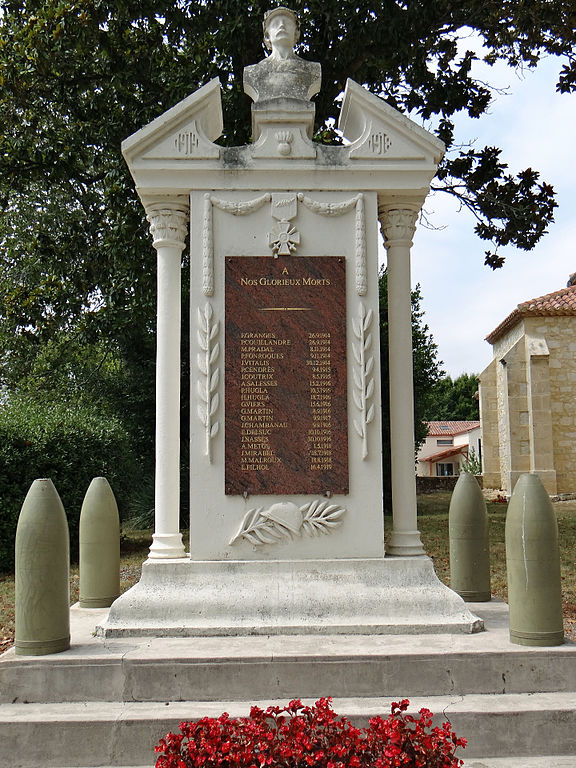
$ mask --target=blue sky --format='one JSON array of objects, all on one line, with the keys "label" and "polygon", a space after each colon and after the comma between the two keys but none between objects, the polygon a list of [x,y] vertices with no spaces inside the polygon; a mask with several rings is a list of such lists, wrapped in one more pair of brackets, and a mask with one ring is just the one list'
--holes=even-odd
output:
[{"label": "blue sky", "polygon": [[478,148],[488,144],[503,148],[502,159],[514,173],[528,167],[541,171],[541,178],[555,186],[559,206],[549,232],[532,251],[526,252],[511,248],[502,249],[501,254],[507,256],[503,268],[494,271],[483,265],[484,253],[490,246],[473,235],[474,218],[443,193],[428,197],[425,208],[434,226],[444,229],[428,230],[419,225],[412,250],[412,282],[421,284],[425,319],[439,348],[446,372],[455,377],[462,373],[479,373],[491,361],[491,346],[483,339],[518,303],[565,287],[569,274],[576,272],[576,95],[560,95],[555,92],[555,84],[561,64],[557,59],[547,59],[534,71],[527,71],[521,76],[504,66],[490,68],[480,65],[480,76],[491,84],[509,88],[509,95],[496,95],[489,114],[475,121],[465,116],[458,119],[457,142],[475,140]]}]

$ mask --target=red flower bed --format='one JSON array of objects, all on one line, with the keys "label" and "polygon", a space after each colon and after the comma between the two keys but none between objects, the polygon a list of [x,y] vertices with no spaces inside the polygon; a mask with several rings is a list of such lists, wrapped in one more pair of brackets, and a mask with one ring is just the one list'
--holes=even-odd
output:
[{"label": "red flower bed", "polygon": [[155,748],[157,755],[156,768],[263,768],[267,766],[282,768],[456,768],[464,764],[455,755],[456,748],[465,746],[466,740],[455,736],[448,721],[440,727],[432,727],[432,712],[422,708],[417,717],[407,714],[409,700],[392,704],[390,716],[383,718],[379,716],[370,720],[368,728],[355,728],[347,718],[336,715],[331,706],[331,699],[322,698],[313,706],[305,706],[298,700],[291,701],[286,707],[251,708],[250,717],[231,719],[226,712],[218,718],[204,718],[196,722],[181,722],[179,734],[168,733]]}]

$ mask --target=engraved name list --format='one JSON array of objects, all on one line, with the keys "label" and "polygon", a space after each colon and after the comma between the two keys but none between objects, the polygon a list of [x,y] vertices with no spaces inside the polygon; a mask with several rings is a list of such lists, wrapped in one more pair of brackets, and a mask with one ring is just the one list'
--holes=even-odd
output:
[{"label": "engraved name list", "polygon": [[225,489],[227,494],[267,494],[348,493],[345,310],[345,260],[337,257],[279,258],[230,257],[226,259],[226,344]]}]

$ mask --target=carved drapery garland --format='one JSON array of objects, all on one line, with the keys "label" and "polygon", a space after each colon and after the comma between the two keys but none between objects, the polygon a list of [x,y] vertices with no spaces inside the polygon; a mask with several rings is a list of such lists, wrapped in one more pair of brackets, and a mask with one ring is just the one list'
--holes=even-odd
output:
[{"label": "carved drapery garland", "polygon": [[202,247],[203,279],[202,289],[205,296],[214,296],[214,264],[213,241],[213,207],[236,216],[248,215],[260,209],[263,205],[271,200],[271,193],[266,193],[250,201],[229,201],[223,200],[206,193],[204,199]]},{"label": "carved drapery garland", "polygon": [[[365,228],[364,194],[360,193],[349,200],[337,203],[327,203],[314,200],[299,192],[296,198],[310,210],[319,215],[330,217],[343,215],[355,208],[355,247],[356,289],[359,296],[367,295],[366,239]],[[213,217],[212,207],[216,207],[221,210],[236,216],[248,215],[258,210],[273,197],[270,193],[266,193],[250,201],[226,201],[206,193],[204,197],[203,228],[202,244],[203,256],[203,283],[202,287],[204,295],[211,297],[214,293]]]},{"label": "carved drapery garland", "polygon": [[342,524],[342,518],[346,511],[344,507],[325,501],[315,500],[299,507],[291,502],[282,502],[274,504],[267,509],[260,507],[251,509],[246,513],[238,530],[228,544],[233,545],[242,538],[256,546],[261,546],[267,544],[274,544],[304,535],[311,537],[329,533]]},{"label": "carved drapery garland", "polygon": [[337,203],[330,203],[315,201],[302,193],[298,193],[298,200],[311,211],[319,215],[330,217],[340,216],[355,208],[355,251],[356,285],[357,295],[364,296],[367,292],[366,237],[365,230],[364,196],[361,192],[349,200]]},{"label": "carved drapery garland", "polygon": [[156,249],[163,246],[175,246],[183,249],[187,232],[188,220],[188,212],[185,210],[181,210],[169,208],[148,209],[147,215],[154,246]]},{"label": "carved drapery garland", "polygon": [[198,324],[197,339],[201,351],[197,354],[197,364],[199,371],[199,376],[197,380],[197,391],[199,399],[197,410],[198,416],[205,429],[205,454],[211,464],[212,458],[211,444],[219,429],[219,422],[213,419],[218,409],[219,403],[219,394],[217,390],[220,378],[220,368],[216,363],[219,355],[220,345],[217,339],[219,331],[219,321],[213,321],[213,307],[207,302],[204,309],[198,308]]},{"label": "carved drapery garland", "polygon": [[375,387],[374,380],[372,373],[374,368],[374,357],[370,352],[372,345],[372,335],[369,330],[373,320],[373,312],[371,308],[367,313],[364,303],[360,303],[358,318],[352,320],[353,332],[356,339],[352,344],[356,367],[352,369],[354,384],[353,396],[354,402],[360,414],[358,419],[354,419],[354,426],[362,441],[362,459],[366,459],[368,455],[367,430],[368,424],[374,420],[374,404],[370,402],[373,396]]},{"label": "carved drapery garland", "polygon": [[419,211],[406,208],[404,209],[385,209],[379,212],[379,216],[381,225],[381,230],[386,248],[398,245],[412,246],[412,239],[414,235]]}]

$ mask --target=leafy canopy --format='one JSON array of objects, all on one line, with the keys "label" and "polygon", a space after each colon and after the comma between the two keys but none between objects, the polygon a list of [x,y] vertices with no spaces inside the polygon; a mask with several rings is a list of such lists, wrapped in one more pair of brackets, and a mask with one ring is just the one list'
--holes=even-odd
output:
[{"label": "leafy canopy", "polygon": [[[0,0],[0,347],[3,351],[0,383],[19,387],[24,364],[32,363],[49,339],[62,354],[72,333],[72,358],[79,359],[75,350],[90,345],[123,366],[128,380],[140,363],[133,350],[152,350],[155,300],[155,259],[143,212],[120,152],[121,141],[216,75],[222,80],[225,117],[224,144],[241,144],[249,139],[250,101],[242,92],[242,68],[263,58],[261,21],[269,0]],[[494,268],[502,264],[496,248],[506,244],[532,249],[551,223],[556,204],[552,188],[531,168],[513,176],[497,147],[458,147],[453,118],[459,113],[481,118],[492,99],[491,87],[473,76],[474,54],[465,41],[472,33],[482,41],[488,62],[501,60],[513,67],[533,67],[549,53],[562,57],[564,65],[556,88],[567,93],[576,87],[574,0],[360,0],[353,5],[327,0],[293,1],[302,22],[300,54],[323,65],[323,88],[317,99],[317,127],[325,137],[327,121],[338,116],[337,98],[349,76],[416,120],[432,126],[449,148],[433,185],[460,199],[477,217],[476,231],[489,245],[485,261]],[[50,388],[50,365],[46,364],[36,384]]]},{"label": "leafy canopy", "polygon": [[[142,211],[120,154],[120,141],[216,75],[224,87],[226,144],[238,144],[249,140],[249,100],[242,92],[242,68],[262,58],[261,21],[269,1],[213,0],[0,0],[0,108],[3,125],[0,136],[0,243],[3,253],[2,280],[7,296],[5,318],[13,328],[51,329],[82,321],[88,332],[93,321],[108,334],[133,321],[133,311],[145,314],[135,322],[149,321],[153,299],[153,263]],[[318,127],[337,116],[337,99],[349,75],[415,120],[432,121],[450,151],[440,167],[435,185],[460,199],[478,217],[476,232],[494,246],[512,244],[524,249],[533,248],[552,220],[555,204],[553,190],[530,168],[513,177],[496,147],[457,149],[452,118],[461,111],[480,118],[492,99],[490,86],[473,78],[472,65],[477,55],[465,47],[471,30],[483,41],[488,62],[503,60],[514,67],[535,66],[542,56],[552,53],[565,58],[557,89],[571,92],[576,86],[574,3],[570,0],[383,0],[344,4],[328,0],[298,0],[292,4],[302,17],[301,54],[323,64],[323,88],[317,100]],[[485,258],[494,268],[502,262],[493,249]]]},{"label": "leafy canopy", "polygon": [[479,404],[477,395],[479,382],[477,374],[468,374],[464,373],[455,379],[448,376],[438,379],[433,385],[429,393],[424,413],[426,421],[443,421],[447,420],[462,421],[474,421],[479,420]]}]

